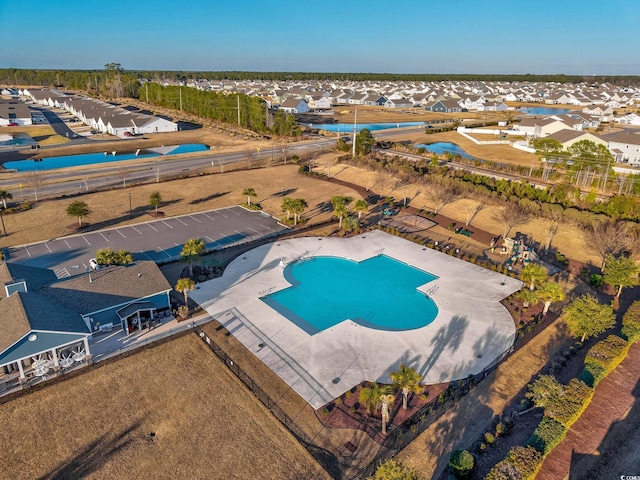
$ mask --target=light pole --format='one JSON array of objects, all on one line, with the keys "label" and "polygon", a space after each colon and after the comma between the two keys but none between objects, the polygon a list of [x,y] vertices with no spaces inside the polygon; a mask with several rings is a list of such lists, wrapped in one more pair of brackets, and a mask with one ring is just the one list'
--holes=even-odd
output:
[{"label": "light pole", "polygon": [[132,209],[132,199],[131,192],[128,193],[129,198],[130,212],[130,218],[133,218]]}]

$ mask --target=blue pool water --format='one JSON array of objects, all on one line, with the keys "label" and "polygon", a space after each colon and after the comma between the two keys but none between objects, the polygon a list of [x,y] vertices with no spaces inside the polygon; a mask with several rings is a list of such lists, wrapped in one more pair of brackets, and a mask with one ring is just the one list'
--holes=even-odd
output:
[{"label": "blue pool water", "polygon": [[[360,131],[365,128],[369,129],[371,131],[416,126],[425,126],[426,122],[403,122],[399,123],[388,123],[366,124],[356,124],[356,130]],[[304,126],[320,130],[339,133],[352,133],[355,125],[346,123],[326,124],[305,123]]]},{"label": "blue pool water", "polygon": [[436,153],[441,155],[445,155],[446,153],[457,154],[465,158],[472,159],[474,158],[457,145],[452,143],[446,142],[437,142],[430,144],[418,144],[414,145],[415,148],[419,148],[424,147],[428,151]]},{"label": "blue pool water", "polygon": [[333,257],[314,257],[290,264],[284,270],[285,277],[293,286],[261,298],[262,300],[311,335],[320,332],[348,319],[370,328],[395,331],[415,329],[431,324],[439,312],[433,300],[415,289],[438,278],[433,275],[384,255],[378,256],[359,262]]},{"label": "blue pool water", "polygon": [[203,144],[186,144],[172,146],[162,147],[162,151],[167,153],[159,153],[148,150],[141,150],[137,156],[134,152],[124,152],[115,154],[102,152],[90,154],[74,155],[45,158],[41,160],[25,160],[6,162],[3,166],[8,169],[20,171],[46,170],[77,166],[107,163],[126,160],[150,158],[163,155],[171,155],[203,151],[208,150],[207,146]]},{"label": "blue pool water", "polygon": [[524,107],[517,109],[528,115],[550,115],[559,114],[557,115],[569,113],[573,110],[564,108],[542,107]]}]

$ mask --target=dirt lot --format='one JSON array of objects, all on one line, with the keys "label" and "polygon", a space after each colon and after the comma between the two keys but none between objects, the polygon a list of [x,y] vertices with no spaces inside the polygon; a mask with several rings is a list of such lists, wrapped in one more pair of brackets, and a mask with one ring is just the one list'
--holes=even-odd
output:
[{"label": "dirt lot", "polygon": [[303,478],[325,479],[329,477],[298,442],[220,362],[193,333],[167,343],[0,406],[3,424],[0,434],[0,461],[3,467],[2,477],[15,479],[60,478],[130,479],[135,478],[197,479],[212,478],[236,479],[257,478],[276,478],[296,480]]}]

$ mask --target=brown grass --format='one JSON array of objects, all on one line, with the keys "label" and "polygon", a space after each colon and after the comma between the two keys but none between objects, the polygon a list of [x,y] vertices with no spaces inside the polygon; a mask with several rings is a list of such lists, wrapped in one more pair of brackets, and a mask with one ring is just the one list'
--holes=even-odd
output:
[{"label": "brown grass", "polygon": [[[360,198],[354,190],[298,174],[298,165],[290,165],[245,171],[239,171],[145,185],[83,195],[79,198],[88,204],[93,213],[83,221],[96,225],[116,226],[152,220],[149,215],[153,210],[148,204],[150,193],[156,190],[161,193],[163,204],[160,208],[168,216],[183,214],[229,206],[246,201],[242,194],[244,188],[253,187],[258,195],[254,200],[261,204],[264,211],[277,217],[281,217],[282,192],[287,190],[289,196],[305,198],[309,206],[304,216],[314,223],[331,218],[332,210],[322,211],[322,207],[336,194]],[[78,221],[66,216],[66,208],[74,200],[62,198],[39,202],[32,210],[3,216],[9,237],[0,237],[0,247],[25,244],[75,233],[66,227]],[[129,192],[131,192],[135,219],[129,219]],[[217,167],[211,170],[217,172]]]},{"label": "brown grass", "polygon": [[195,335],[191,334],[11,402],[0,406],[4,420],[0,435],[0,461],[3,466],[2,477],[16,479],[47,478],[222,478],[228,479],[269,478],[293,479],[329,477],[298,442],[220,362]]}]

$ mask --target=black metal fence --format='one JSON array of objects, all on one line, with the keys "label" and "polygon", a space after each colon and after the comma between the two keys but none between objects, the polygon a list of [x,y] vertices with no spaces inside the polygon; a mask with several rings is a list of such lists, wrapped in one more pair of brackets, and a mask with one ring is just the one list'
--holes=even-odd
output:
[{"label": "black metal fence", "polygon": [[[490,374],[504,361],[525,345],[541,331],[557,319],[561,312],[560,304],[545,316],[538,315],[526,325],[516,331],[515,338],[511,337],[504,341],[514,345],[505,349],[505,353],[480,373],[450,384],[448,388],[431,402],[425,405],[409,419],[398,425],[389,424],[387,436],[382,437],[379,423],[364,420],[360,421],[360,428],[381,445],[379,453],[367,465],[360,469],[351,469],[346,475],[343,471],[338,477],[335,472],[329,472],[336,477],[351,480],[363,479],[372,475],[379,464],[393,457],[429,427]],[[250,375],[200,328],[194,324],[192,329],[210,349],[246,386],[265,406],[326,469],[317,452],[325,452],[329,446],[316,444],[317,435],[313,438],[288,414],[279,406],[278,402],[269,396]]]}]

